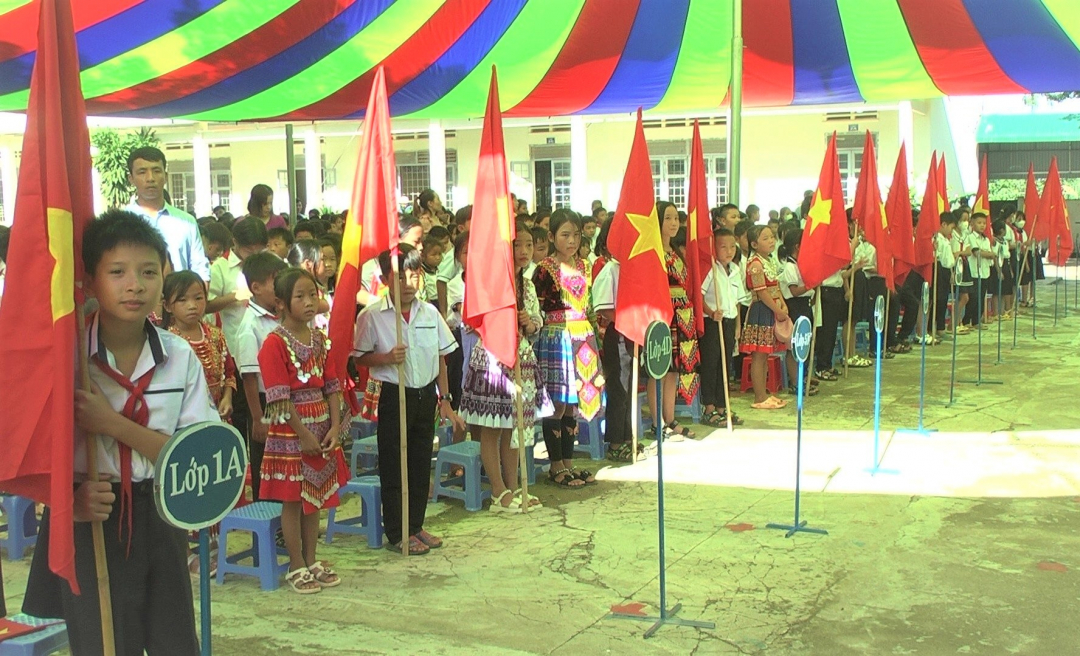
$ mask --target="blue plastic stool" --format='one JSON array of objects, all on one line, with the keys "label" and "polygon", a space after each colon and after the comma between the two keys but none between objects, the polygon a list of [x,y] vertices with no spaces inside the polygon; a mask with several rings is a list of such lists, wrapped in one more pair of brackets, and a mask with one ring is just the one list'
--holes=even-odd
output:
[{"label": "blue plastic stool", "polygon": [[336,520],[336,508],[331,508],[329,512],[325,538],[326,544],[331,544],[335,533],[345,533],[366,536],[368,547],[375,549],[382,547],[384,533],[381,503],[381,484],[379,476],[364,476],[351,480],[339,490],[339,497],[349,494],[357,494],[360,498],[360,512],[358,516]]},{"label": "blue plastic stool", "polygon": [[870,349],[870,331],[869,322],[863,321],[855,323],[855,351],[868,352]]},{"label": "blue plastic stool", "polygon": [[[218,555],[217,580],[218,585],[223,584],[225,574],[230,573],[259,577],[261,588],[265,591],[275,590],[279,587],[280,579],[288,570],[289,564],[287,559],[284,563],[278,563],[278,551],[275,538],[281,524],[281,504],[272,502],[256,502],[232,511],[222,520],[220,527]],[[244,531],[252,533],[252,548],[233,555],[227,555],[227,539],[230,531]],[[237,564],[242,560],[249,557],[253,558],[253,564],[249,566]]]},{"label": "blue plastic stool", "polygon": [[352,476],[367,475],[372,475],[378,472],[378,436],[372,435],[354,440],[351,447],[350,460],[350,471]]},{"label": "blue plastic stool", "polygon": [[454,433],[452,424],[448,424],[436,426],[435,433],[438,438],[440,449],[453,444]]},{"label": "blue plastic stool", "polygon": [[69,643],[65,622],[55,619],[42,619],[23,614],[17,614],[6,618],[13,622],[25,625],[37,627],[44,626],[44,628],[29,634],[13,638],[0,642],[0,656],[47,656],[67,647]]},{"label": "blue plastic stool", "polygon": [[606,443],[603,438],[603,432],[606,425],[601,417],[595,417],[590,421],[578,418],[578,426],[577,445],[574,452],[580,451],[588,453],[592,460],[604,460],[606,451]]},{"label": "blue plastic stool", "polygon": [[702,406],[700,400],[700,392],[694,394],[694,396],[690,405],[683,403],[681,397],[677,397],[675,409],[675,417],[690,417],[694,423],[700,423],[702,412]]},{"label": "blue plastic stool", "polygon": [[[463,500],[467,511],[481,511],[483,500],[491,497],[490,490],[481,489],[482,479],[480,453],[480,443],[476,441],[466,441],[440,448],[435,465],[435,482],[432,502],[437,501],[440,496]],[[443,476],[449,472],[452,465],[458,465],[464,468],[464,475],[443,480]]]},{"label": "blue plastic stool", "polygon": [[33,501],[22,497],[11,495],[0,495],[0,506],[3,510],[7,524],[0,526],[0,531],[6,528],[7,536],[0,539],[0,547],[6,549],[8,560],[20,560],[25,556],[25,551],[36,544],[38,525]]}]

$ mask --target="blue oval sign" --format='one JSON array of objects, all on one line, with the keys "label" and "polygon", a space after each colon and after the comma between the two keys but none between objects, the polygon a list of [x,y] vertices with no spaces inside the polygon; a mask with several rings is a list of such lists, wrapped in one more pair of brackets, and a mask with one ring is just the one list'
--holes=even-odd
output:
[{"label": "blue oval sign", "polygon": [[801,316],[796,319],[794,324],[792,336],[792,348],[794,356],[798,362],[805,362],[808,358],[812,336],[812,327],[809,318],[805,316]]},{"label": "blue oval sign", "polygon": [[874,314],[874,318],[875,330],[880,333],[884,330],[885,298],[884,296],[878,296],[875,301]]},{"label": "blue oval sign", "polygon": [[232,425],[219,422],[204,422],[190,427],[174,435],[163,448],[155,465],[155,500],[159,514],[168,524],[187,530],[196,530],[216,524],[235,507],[243,491],[247,467],[247,456],[245,444],[241,435]]},{"label": "blue oval sign", "polygon": [[654,321],[648,326],[645,337],[645,365],[648,375],[654,379],[660,379],[669,372],[672,362],[672,353],[673,349],[671,333],[669,325],[660,321]]}]

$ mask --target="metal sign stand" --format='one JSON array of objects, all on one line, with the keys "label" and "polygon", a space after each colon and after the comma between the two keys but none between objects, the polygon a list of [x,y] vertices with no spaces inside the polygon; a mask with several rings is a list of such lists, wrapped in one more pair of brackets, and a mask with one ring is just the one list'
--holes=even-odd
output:
[{"label": "metal sign stand", "polygon": [[[985,307],[978,307],[978,312],[979,324],[977,328],[978,338],[977,375],[976,379],[972,380],[959,380],[956,382],[967,384],[973,384],[977,386],[986,385],[1002,385],[1003,381],[986,379],[982,377],[983,327],[985,323]],[[981,302],[985,305],[982,293],[982,279],[976,276],[976,302]]]},{"label": "metal sign stand", "polygon": [[874,404],[874,426],[873,459],[872,466],[866,470],[873,476],[880,473],[889,474],[899,474],[897,470],[880,468],[880,425],[881,403],[881,380],[883,343],[884,317],[884,296],[878,296],[875,303],[874,315],[876,338],[875,379]]},{"label": "metal sign stand", "polygon": [[937,429],[927,429],[924,424],[925,391],[926,375],[926,354],[927,346],[926,342],[928,322],[928,314],[927,310],[929,301],[929,284],[924,281],[922,292],[922,306],[924,310],[922,317],[922,333],[923,337],[921,349],[918,427],[914,429],[901,428],[894,431],[894,433],[903,433],[927,435]]}]

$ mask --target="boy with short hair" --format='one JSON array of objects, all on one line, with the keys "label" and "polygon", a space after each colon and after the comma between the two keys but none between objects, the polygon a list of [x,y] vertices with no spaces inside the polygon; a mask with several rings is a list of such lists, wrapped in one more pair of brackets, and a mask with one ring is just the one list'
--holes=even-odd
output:
[{"label": "boy with short hair", "polygon": [[246,426],[238,425],[244,430],[249,446],[253,499],[258,500],[262,457],[269,426],[263,422],[263,411],[265,407],[265,389],[259,367],[258,355],[267,337],[279,324],[279,319],[274,313],[275,302],[274,281],[276,274],[288,267],[285,262],[269,251],[262,251],[252,255],[244,261],[242,269],[251,297],[237,332],[237,348],[234,354],[238,370],[242,380],[243,397],[247,408]]},{"label": "boy with short hair", "polygon": [[437,303],[438,293],[437,276],[444,258],[444,241],[441,234],[434,232],[438,229],[445,233],[448,241],[449,232],[443,226],[434,226],[423,239],[422,272],[422,288],[417,295],[422,301],[430,303]]},{"label": "boy with short hair", "polygon": [[[162,273],[168,248],[160,233],[136,213],[112,209],[88,226],[83,236],[82,255],[86,273],[85,290],[98,301],[98,311],[89,318],[85,336],[94,391],[76,391],[75,406],[74,470],[75,566],[81,596],[49,570],[50,510],[44,513],[22,609],[36,617],[63,617],[73,653],[100,653],[103,644],[91,521],[104,522],[105,557],[108,563],[117,654],[198,653],[193,602],[187,563],[187,533],[164,522],[154,507],[154,465],[160,451],[173,434],[197,423],[220,420],[211,402],[201,364],[185,339],[150,325],[148,317],[162,293]],[[88,482],[85,434],[99,435],[96,447],[99,482]]]},{"label": "boy with short hair", "polygon": [[225,251],[230,250],[232,243],[232,235],[228,228],[222,224],[215,221],[210,221],[205,224],[200,226],[200,234],[203,244],[205,253],[211,264],[211,276],[212,276],[212,264],[223,255]]},{"label": "boy with short hair", "polygon": [[288,228],[282,227],[278,227],[272,229],[267,232],[267,250],[273,253],[283,260],[287,258],[289,252],[295,240],[292,232]]},{"label": "boy with short hair", "polygon": [[[403,343],[397,343],[394,284],[388,285],[388,294],[363,310],[357,317],[353,355],[357,367],[368,367],[372,378],[382,382],[378,414],[378,443],[384,526],[389,548],[401,552],[401,541],[407,538],[409,555],[421,555],[442,546],[442,540],[424,530],[434,432],[432,418],[438,409],[442,418],[452,421],[456,429],[464,430],[464,425],[452,408],[445,356],[457,349],[456,341],[438,310],[416,298],[421,266],[420,252],[404,243],[397,248],[403,326]],[[399,432],[401,420],[406,423],[409,500],[409,526],[401,526],[401,492]],[[404,365],[406,405],[406,417],[399,417],[398,363]],[[384,251],[378,258],[383,280],[392,280],[391,251]]]},{"label": "boy with short hair", "polygon": [[534,241],[534,248],[533,263],[538,264],[549,255],[551,235],[547,227],[537,226],[532,229],[532,233]]},{"label": "boy with short hair", "polygon": [[221,325],[230,352],[235,353],[238,347],[237,338],[238,330],[247,306],[247,285],[242,276],[242,264],[248,257],[265,249],[267,245],[267,231],[261,219],[254,217],[248,217],[237,222],[232,231],[232,246],[228,258],[220,258],[213,264],[208,289],[207,314],[220,313]]},{"label": "boy with short hair", "polygon": [[995,259],[996,253],[989,239],[985,234],[988,218],[985,213],[977,212],[970,217],[970,229],[965,240],[965,245],[970,252],[968,260],[973,284],[971,290],[975,292],[969,302],[975,305],[969,305],[972,324],[976,329],[986,329],[982,315],[991,275],[991,266]]},{"label": "boy with short hair", "polygon": [[[733,369],[733,359],[740,338],[739,301],[744,294],[745,286],[737,265],[733,263],[737,248],[734,234],[726,228],[718,228],[714,233],[714,259],[711,273],[704,279],[701,290],[705,313],[704,324],[705,331],[700,343],[702,357],[700,366],[701,378],[702,423],[717,427],[726,425],[729,410],[726,406],[724,388],[727,384],[722,360],[726,358],[726,369],[729,376]],[[731,416],[733,426],[743,423],[732,411]],[[722,357],[720,342],[722,337],[725,350]]]}]

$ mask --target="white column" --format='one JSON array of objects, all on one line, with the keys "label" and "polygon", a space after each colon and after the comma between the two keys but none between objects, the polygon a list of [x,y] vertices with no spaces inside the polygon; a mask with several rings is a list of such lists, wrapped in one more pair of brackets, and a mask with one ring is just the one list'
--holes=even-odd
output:
[{"label": "white column", "polygon": [[900,102],[898,106],[898,134],[899,144],[906,144],[906,163],[909,174],[909,184],[911,180],[914,170],[914,140],[913,111],[911,101],[906,100]]},{"label": "white column", "polygon": [[572,209],[581,212],[588,212],[592,200],[588,197],[587,144],[585,120],[583,116],[577,115],[570,117],[571,182],[570,195]]},{"label": "white column", "polygon": [[193,159],[195,190],[195,213],[197,217],[211,215],[213,205],[211,193],[211,170],[209,145],[202,132],[197,132],[193,139]]},{"label": "white column", "polygon": [[429,163],[429,179],[430,187],[445,201],[447,189],[446,164],[446,154],[445,131],[440,120],[432,119],[429,124],[428,133]]},{"label": "white column", "polygon": [[4,210],[2,224],[11,225],[13,220],[17,183],[17,177],[13,150],[9,147],[0,147],[0,185],[2,185],[2,196],[0,200]]},{"label": "white column", "polygon": [[306,207],[309,211],[314,208],[321,209],[323,202],[323,190],[321,144],[320,139],[313,126],[305,131],[303,136],[304,142],[305,179],[306,199]]}]

